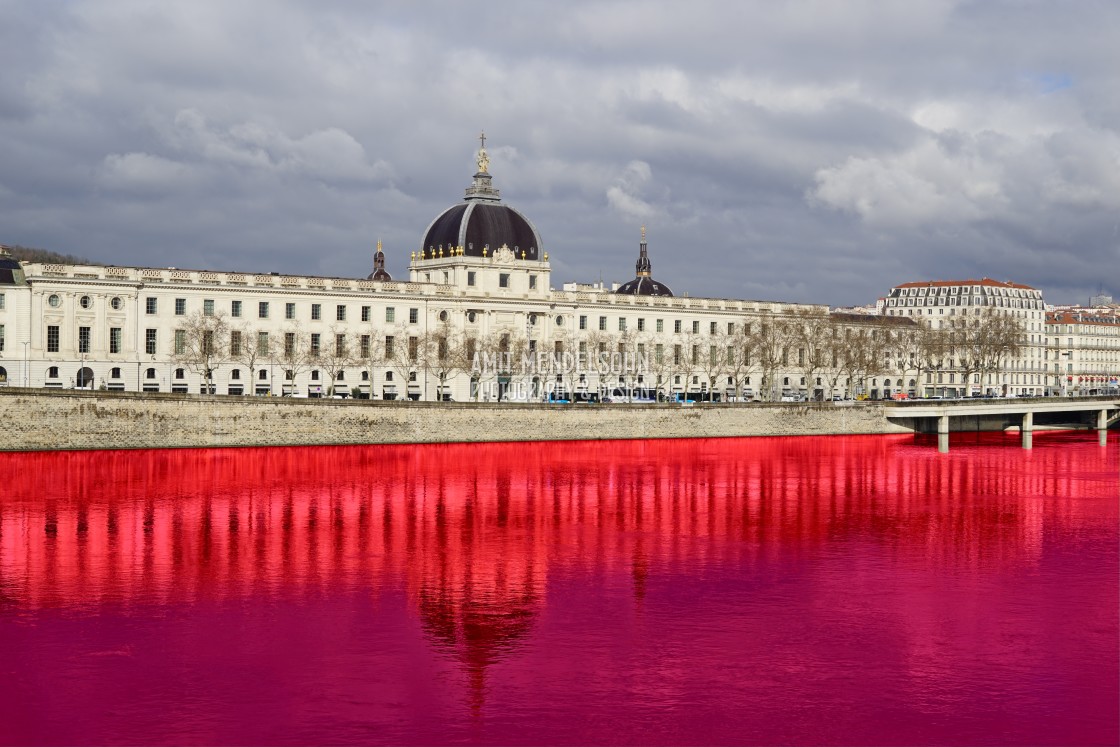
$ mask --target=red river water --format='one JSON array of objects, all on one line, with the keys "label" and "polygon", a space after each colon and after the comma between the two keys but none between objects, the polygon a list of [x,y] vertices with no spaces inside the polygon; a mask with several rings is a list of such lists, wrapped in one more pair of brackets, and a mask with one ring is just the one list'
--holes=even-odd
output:
[{"label": "red river water", "polygon": [[927,437],[887,436],[0,454],[0,744],[1116,744],[1120,738],[1120,452],[1115,432],[1105,444],[1083,433],[1036,433],[1029,451],[1012,435],[954,436],[948,454]]}]

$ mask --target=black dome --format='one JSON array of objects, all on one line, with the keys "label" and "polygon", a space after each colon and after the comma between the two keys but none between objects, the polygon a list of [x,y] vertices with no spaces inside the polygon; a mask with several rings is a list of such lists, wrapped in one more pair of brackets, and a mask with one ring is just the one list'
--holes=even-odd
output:
[{"label": "black dome", "polygon": [[476,202],[469,200],[464,203],[447,209],[431,223],[424,235],[421,250],[427,250],[463,246],[465,256],[482,257],[484,247],[489,247],[487,255],[492,256],[495,250],[504,245],[515,252],[516,258],[520,259],[537,260],[541,252],[540,235],[525,216],[513,208],[502,204]]},{"label": "black dome", "polygon": [[0,285],[20,285],[24,284],[24,276],[22,266],[18,260],[11,256],[6,254],[0,254]]},{"label": "black dome", "polygon": [[636,263],[636,277],[615,290],[615,294],[630,295],[661,296],[673,296],[673,293],[669,287],[653,279],[651,275],[653,265],[649,259],[644,225],[642,229],[639,257]]},{"label": "black dome", "polygon": [[616,294],[631,295],[664,296],[673,296],[673,293],[669,287],[655,280],[650,277],[640,276],[620,286],[615,292]]},{"label": "black dome", "polygon": [[455,256],[452,250],[462,246],[463,256],[481,257],[493,255],[495,251],[504,246],[514,253],[516,259],[537,260],[543,253],[540,236],[529,220],[518,211],[501,203],[500,191],[493,186],[489,166],[489,158],[485,150],[485,135],[480,135],[481,145],[476,160],[478,170],[474,175],[471,186],[466,189],[464,202],[447,209],[430,224],[424,234],[421,246],[421,256],[429,256]]}]

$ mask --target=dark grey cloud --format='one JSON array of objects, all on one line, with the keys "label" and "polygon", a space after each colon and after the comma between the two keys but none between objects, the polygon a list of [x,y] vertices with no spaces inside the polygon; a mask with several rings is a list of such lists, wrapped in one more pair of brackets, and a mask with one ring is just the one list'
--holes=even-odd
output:
[{"label": "dark grey cloud", "polygon": [[630,279],[641,225],[647,225],[656,275],[680,293],[853,304],[870,302],[900,281],[985,275],[1037,285],[1052,302],[1083,301],[1102,284],[1120,296],[1120,102],[1119,8],[1112,2],[956,2],[941,0],[772,3],[692,2],[304,3],[256,0],[153,4],[145,2],[0,3],[0,241],[45,247],[113,263],[356,275],[368,273],[372,246],[381,237],[398,275],[432,216],[459,199],[471,176],[477,131],[486,128],[496,185],[536,223],[554,262],[554,281]]}]

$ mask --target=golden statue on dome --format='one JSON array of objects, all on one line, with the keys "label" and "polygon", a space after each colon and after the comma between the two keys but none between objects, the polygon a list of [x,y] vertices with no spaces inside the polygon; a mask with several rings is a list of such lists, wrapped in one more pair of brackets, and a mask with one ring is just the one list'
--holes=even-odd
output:
[{"label": "golden statue on dome", "polygon": [[476,161],[478,167],[479,173],[488,173],[489,158],[485,149],[485,134],[483,130],[480,134],[480,148],[478,152]]}]

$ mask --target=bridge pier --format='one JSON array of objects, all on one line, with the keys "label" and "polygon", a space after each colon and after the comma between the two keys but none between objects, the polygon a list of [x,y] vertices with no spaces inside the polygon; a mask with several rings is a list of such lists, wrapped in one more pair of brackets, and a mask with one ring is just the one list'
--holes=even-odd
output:
[{"label": "bridge pier", "polygon": [[1108,408],[1099,410],[1096,429],[1100,431],[1107,430],[1109,418],[1108,417]]},{"label": "bridge pier", "polygon": [[939,415],[937,421],[938,443],[938,449],[939,453],[948,453],[949,449],[949,415]]},{"label": "bridge pier", "polygon": [[1028,411],[1023,414],[1020,429],[1022,444],[1023,449],[1032,449],[1033,445],[1033,411]]}]

